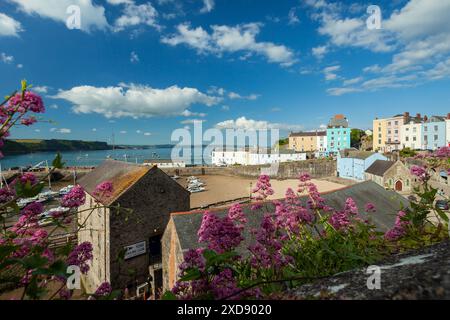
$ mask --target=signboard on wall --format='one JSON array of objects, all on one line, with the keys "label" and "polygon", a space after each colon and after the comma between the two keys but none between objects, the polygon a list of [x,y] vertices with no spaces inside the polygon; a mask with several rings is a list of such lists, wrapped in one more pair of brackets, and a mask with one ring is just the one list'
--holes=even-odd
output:
[{"label": "signboard on wall", "polygon": [[124,249],[126,250],[125,253],[124,259],[126,260],[145,254],[147,250],[146,243],[146,241],[144,241],[125,247]]}]

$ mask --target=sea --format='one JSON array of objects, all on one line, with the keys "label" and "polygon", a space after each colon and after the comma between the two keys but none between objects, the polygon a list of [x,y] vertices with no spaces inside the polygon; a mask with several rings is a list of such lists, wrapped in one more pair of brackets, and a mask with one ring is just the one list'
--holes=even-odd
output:
[{"label": "sea", "polygon": [[[151,147],[143,149],[126,149],[106,150],[84,151],[73,151],[61,152],[61,154],[66,166],[75,166],[84,167],[97,166],[107,159],[112,159],[134,163],[141,164],[146,160],[167,160],[171,159],[172,151],[173,147],[169,146],[165,147]],[[7,156],[0,159],[1,170],[6,170],[17,167],[38,166],[46,166],[46,161],[50,167],[56,153],[54,152],[38,152],[21,155]],[[208,152],[202,157],[204,147],[191,147],[190,161],[185,162],[188,165],[211,164],[211,156]],[[183,156],[182,152],[179,156]]]}]

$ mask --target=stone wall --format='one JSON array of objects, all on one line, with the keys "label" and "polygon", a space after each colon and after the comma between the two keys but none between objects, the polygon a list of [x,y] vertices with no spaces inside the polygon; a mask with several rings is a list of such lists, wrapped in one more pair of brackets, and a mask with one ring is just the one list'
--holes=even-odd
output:
[{"label": "stone wall", "polygon": [[[274,176],[283,179],[296,179],[300,173],[306,172],[310,173],[313,178],[321,178],[329,176],[336,176],[336,161],[332,160],[305,160],[307,161],[288,162],[279,164],[277,172]],[[164,171],[170,175],[189,176],[193,175],[197,176],[202,175],[235,175],[247,177],[258,177],[261,173],[261,168],[270,169],[270,166],[254,165],[256,166],[244,166],[222,167],[191,167],[179,169],[164,169]]]}]

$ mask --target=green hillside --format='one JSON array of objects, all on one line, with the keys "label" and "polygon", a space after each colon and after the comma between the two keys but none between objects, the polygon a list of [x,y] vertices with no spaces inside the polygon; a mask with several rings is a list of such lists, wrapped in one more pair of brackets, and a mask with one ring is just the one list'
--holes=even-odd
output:
[{"label": "green hillside", "polygon": [[64,140],[55,139],[49,140],[45,140],[21,139],[19,140],[6,140],[5,145],[2,149],[3,154],[7,156],[9,155],[24,154],[34,152],[47,152],[45,151],[55,152],[87,150],[107,150],[112,148],[105,142],[94,141]]}]

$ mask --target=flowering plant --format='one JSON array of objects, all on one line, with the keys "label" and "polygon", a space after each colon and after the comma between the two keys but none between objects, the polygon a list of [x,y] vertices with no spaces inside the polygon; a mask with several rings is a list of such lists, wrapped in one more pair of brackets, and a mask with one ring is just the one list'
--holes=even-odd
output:
[{"label": "flowering plant", "polygon": [[[434,205],[437,191],[428,184],[431,174],[425,167],[413,167],[410,172],[417,177],[420,184],[415,190],[419,200],[398,212],[394,227],[385,233],[377,231],[368,214],[376,212],[377,208],[371,203],[367,203],[362,212],[352,198],[347,198],[342,208],[333,208],[327,205],[308,173],[300,175],[297,193],[291,189],[287,190],[285,199],[269,202],[267,197],[274,194],[269,177],[264,175],[260,177],[254,189],[253,204],[247,214],[263,213],[259,230],[253,230],[253,238],[250,245],[243,246],[247,218],[242,205],[235,205],[230,208],[227,215],[223,216],[210,212],[205,212],[198,235],[200,248],[187,251],[179,271],[179,279],[172,290],[164,295],[164,299],[234,299],[270,297],[285,289],[303,284],[309,281],[373,263],[391,252],[410,248],[412,244],[416,246],[436,242],[448,237],[446,230],[448,219],[447,214]],[[448,171],[449,154],[448,150],[439,150],[427,159],[436,168],[437,163],[446,165]],[[429,216],[434,214],[438,223],[429,220]]]},{"label": "flowering plant", "polygon": [[[52,162],[52,168],[45,177],[39,179],[32,173],[26,172],[19,174],[15,180],[0,189],[0,251],[0,284],[6,289],[16,289],[20,294],[14,298],[27,299],[69,299],[74,291],[68,287],[68,280],[72,274],[68,270],[69,266],[78,268],[82,274],[88,273],[93,257],[91,244],[87,242],[76,245],[69,242],[61,247],[54,246],[53,237],[58,229],[68,230],[73,217],[77,215],[77,209],[85,203],[86,196],[82,186],[76,186],[61,199],[61,206],[71,209],[67,211],[53,211],[48,216],[44,214],[44,206],[36,201],[31,201],[21,209],[17,204],[20,199],[36,197],[43,189],[45,179],[56,170],[65,166],[59,153]],[[15,92],[0,104],[0,148],[10,134],[10,130],[16,125],[31,125],[38,120],[29,113],[43,113],[45,109],[44,104],[40,96],[28,90],[28,84],[23,80],[20,94]],[[118,296],[111,289],[108,283],[104,283],[97,291],[94,297],[104,299]],[[112,191],[112,183],[105,182],[96,189],[100,196],[108,196]],[[50,227],[43,226],[42,220],[50,221]],[[96,203],[95,208],[88,209],[92,212],[100,207],[100,203]],[[75,233],[84,225],[81,223]],[[10,285],[5,288],[5,283]]]}]

